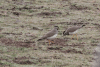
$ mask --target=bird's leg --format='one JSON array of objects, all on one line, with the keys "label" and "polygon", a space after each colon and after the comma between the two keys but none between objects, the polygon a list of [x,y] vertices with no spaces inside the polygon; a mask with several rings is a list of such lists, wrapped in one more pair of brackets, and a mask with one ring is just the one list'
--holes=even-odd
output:
[{"label": "bird's leg", "polygon": [[51,43],[54,43],[54,41],[48,40],[50,46]]},{"label": "bird's leg", "polygon": [[77,35],[76,33],[77,41],[78,39]]},{"label": "bird's leg", "polygon": [[54,41],[50,41],[53,43],[54,43]]},{"label": "bird's leg", "polygon": [[52,41],[48,40],[50,46],[51,43],[51,42]]},{"label": "bird's leg", "polygon": [[72,37],[71,40],[74,36],[74,33]]}]

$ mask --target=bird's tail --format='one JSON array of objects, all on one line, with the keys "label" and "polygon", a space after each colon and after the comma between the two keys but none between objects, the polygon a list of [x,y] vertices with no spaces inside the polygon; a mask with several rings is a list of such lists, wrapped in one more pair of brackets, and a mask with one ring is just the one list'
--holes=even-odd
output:
[{"label": "bird's tail", "polygon": [[99,43],[95,50],[95,59],[94,57],[95,61],[93,63],[92,67],[100,67],[100,43]]}]

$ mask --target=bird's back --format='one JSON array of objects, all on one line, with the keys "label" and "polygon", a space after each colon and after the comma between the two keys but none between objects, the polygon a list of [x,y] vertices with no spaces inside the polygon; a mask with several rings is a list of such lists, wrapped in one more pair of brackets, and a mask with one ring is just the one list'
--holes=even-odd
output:
[{"label": "bird's back", "polygon": [[73,32],[81,28],[81,26],[75,26],[70,28],[69,28],[65,31],[68,32]]},{"label": "bird's back", "polygon": [[59,32],[55,29],[54,29],[52,30],[44,35],[44,36],[39,39],[39,40],[46,39],[49,37],[51,37]]}]

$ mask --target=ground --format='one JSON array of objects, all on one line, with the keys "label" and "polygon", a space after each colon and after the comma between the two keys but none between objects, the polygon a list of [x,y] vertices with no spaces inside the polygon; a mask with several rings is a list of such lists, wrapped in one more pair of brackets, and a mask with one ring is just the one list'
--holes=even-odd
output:
[{"label": "ground", "polygon": [[[98,0],[41,0],[2,0],[0,3],[0,54],[0,67],[90,67],[94,58],[93,54],[94,52],[94,48],[96,47],[100,40],[100,28],[99,30],[100,24],[100,1]],[[47,41],[45,40],[39,42],[35,41],[45,34],[45,32],[47,32],[51,30],[55,25],[58,26],[59,26],[59,32],[57,38],[54,39],[54,43],[50,45],[49,45]],[[78,35],[79,41],[75,36],[74,39],[71,39],[72,35],[68,35],[64,36],[62,34],[64,30],[72,26],[77,25],[84,25],[82,24],[86,25],[78,31]]]}]

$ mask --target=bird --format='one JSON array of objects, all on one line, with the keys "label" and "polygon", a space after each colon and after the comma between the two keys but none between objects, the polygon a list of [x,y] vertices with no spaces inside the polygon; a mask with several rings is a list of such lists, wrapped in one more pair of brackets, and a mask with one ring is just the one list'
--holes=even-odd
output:
[{"label": "bird", "polygon": [[71,34],[73,34],[73,35],[71,39],[73,38],[76,33],[76,36],[78,41],[77,33],[79,29],[85,26],[86,25],[82,25],[80,26],[74,26],[69,28],[64,31],[63,32],[63,36]]},{"label": "bird", "polygon": [[42,40],[47,39],[49,43],[49,46],[51,42],[54,43],[53,41],[50,41],[55,38],[57,36],[59,27],[58,26],[54,26],[54,29],[53,29],[47,33],[39,39],[36,41],[38,41]]}]

